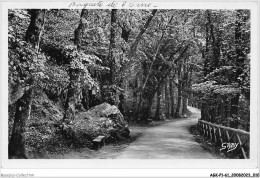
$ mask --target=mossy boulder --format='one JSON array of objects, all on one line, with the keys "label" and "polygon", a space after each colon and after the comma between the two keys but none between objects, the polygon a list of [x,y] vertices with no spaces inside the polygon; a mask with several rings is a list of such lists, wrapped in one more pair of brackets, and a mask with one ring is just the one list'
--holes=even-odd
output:
[{"label": "mossy boulder", "polygon": [[130,132],[128,126],[127,122],[125,121],[123,116],[119,110],[115,105],[111,105],[107,103],[103,103],[90,109],[86,112],[81,112],[76,115],[75,120],[71,121],[68,125],[64,126],[63,130],[75,140],[81,143],[82,142],[87,139],[88,141],[100,135],[108,136],[109,140],[113,141],[114,140],[123,140],[129,137]]}]

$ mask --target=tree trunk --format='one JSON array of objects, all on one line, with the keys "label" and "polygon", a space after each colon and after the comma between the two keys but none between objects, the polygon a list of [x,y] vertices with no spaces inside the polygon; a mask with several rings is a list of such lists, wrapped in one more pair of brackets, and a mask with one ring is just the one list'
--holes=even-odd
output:
[{"label": "tree trunk", "polygon": [[[83,43],[84,31],[87,27],[87,23],[88,9],[82,9],[80,16],[80,19],[78,27],[75,29],[74,34],[74,44],[77,45],[77,49],[79,50],[82,47]],[[75,107],[76,101],[71,101],[70,103],[70,100],[76,100],[71,98],[75,97],[74,98],[76,97],[76,95],[72,93],[75,93],[73,92],[80,93],[80,91],[73,91],[74,89],[70,88],[74,85],[78,85],[77,84],[73,82],[77,82],[78,79],[77,79],[74,81],[70,81],[68,94],[69,93],[71,93],[67,95],[67,99],[65,103],[65,113],[72,116],[71,118],[69,117],[67,118],[68,120],[73,119],[73,115],[75,115]],[[90,89],[86,88],[82,88],[81,94],[82,92],[82,98],[81,102],[83,106],[85,109],[89,109],[90,108],[90,104],[91,92],[87,91]],[[70,72],[74,72],[75,75],[77,75],[77,71],[72,71]],[[74,78],[78,78],[80,77],[78,76],[74,76]],[[71,76],[69,77],[73,80],[73,76]],[[69,111],[69,110],[72,112],[71,114]],[[80,88],[77,89],[80,90]]]},{"label": "tree trunk", "polygon": [[188,101],[187,96],[183,96],[182,101],[182,115],[186,115],[188,110],[187,107]]},{"label": "tree trunk", "polygon": [[158,10],[154,9],[149,17],[146,22],[143,28],[142,27],[139,33],[136,38],[136,39],[132,45],[128,56],[128,57],[131,62],[131,59],[135,56],[138,45],[140,43],[142,35],[143,35],[146,30],[149,26],[150,23],[155,15],[157,11]]},{"label": "tree trunk", "polygon": [[166,109],[165,108],[166,111],[166,117],[169,118],[170,116],[170,103],[169,88],[169,79],[167,79],[167,82],[165,84],[165,97],[166,107],[165,105]]},{"label": "tree trunk", "polygon": [[137,88],[140,86],[138,85],[139,81],[138,82],[139,78],[137,78],[136,80],[135,78],[134,84],[133,99],[133,104],[132,108],[134,108],[135,110],[135,108],[138,104],[138,93]]},{"label": "tree trunk", "polygon": [[177,105],[175,113],[175,117],[178,118],[182,117],[181,116],[180,113],[181,109],[182,95],[182,87],[183,83],[182,78],[182,70],[183,66],[182,63],[179,63],[178,66],[177,76],[178,82],[177,86],[178,92],[177,101]]},{"label": "tree trunk", "polygon": [[177,107],[176,105],[175,117],[177,118],[180,118],[181,117],[180,112],[181,108],[182,96],[182,91],[180,86],[176,88],[178,89]]},{"label": "tree trunk", "polygon": [[225,114],[225,118],[226,120],[229,116],[230,118],[230,102],[227,97],[224,97],[224,104]]},{"label": "tree trunk", "polygon": [[[121,24],[120,26],[122,30],[121,37],[122,38],[123,38],[125,42],[128,42],[129,37],[131,30],[131,29],[130,25],[127,25],[124,21],[122,26]],[[123,50],[125,50],[124,48]]]},{"label": "tree trunk", "polygon": [[35,9],[33,9],[29,11],[31,16],[30,21],[30,23],[26,32],[25,40],[35,46],[35,48],[38,52],[39,48],[40,40],[42,35],[45,21],[45,10]]},{"label": "tree trunk", "polygon": [[104,79],[102,83],[105,83],[102,94],[103,101],[107,102],[112,105],[118,104],[116,102],[117,96],[116,80],[115,82],[116,76],[115,77],[116,71],[116,51],[115,53],[116,47],[116,32],[118,27],[117,18],[117,9],[112,9],[111,12],[111,21],[110,36],[110,42],[108,54],[106,61],[106,64],[109,69],[109,73],[102,76]]},{"label": "tree trunk", "polygon": [[8,150],[9,159],[15,158],[16,159],[27,159],[27,154],[25,146],[26,140],[25,136],[26,128],[26,121],[30,118],[31,106],[31,105],[33,90],[31,87],[29,90],[25,92],[23,96],[18,100],[16,106],[16,110],[13,128],[11,138],[9,143]]},{"label": "tree trunk", "polygon": [[119,96],[119,101],[118,108],[123,115],[124,115],[125,111],[124,106],[125,101],[125,97],[123,93],[122,92]]},{"label": "tree trunk", "polygon": [[91,93],[90,93],[88,88],[82,88],[82,101],[81,102],[84,108],[87,110],[91,107],[90,101],[91,99]]},{"label": "tree trunk", "polygon": [[156,107],[155,120],[160,120],[161,110],[161,104],[162,92],[163,84],[158,84],[159,86],[157,88],[157,103]]},{"label": "tree trunk", "polygon": [[239,98],[239,94],[235,95],[235,96],[231,98],[231,102],[230,113],[231,117],[237,117],[238,113],[238,108]]},{"label": "tree trunk", "polygon": [[170,112],[171,116],[174,117],[175,111],[175,107],[174,109],[175,106],[174,97],[173,82],[173,78],[169,81],[170,85],[169,88],[170,86],[170,102],[171,104],[170,109],[171,107]]},{"label": "tree trunk", "polygon": [[[125,76],[124,77],[125,71],[129,65],[132,60],[133,57],[135,57],[138,46],[142,38],[142,36],[148,28],[150,23],[155,15],[157,11],[157,9],[153,9],[151,14],[148,18],[145,24],[140,30],[140,31],[136,37],[134,42],[132,44],[128,53],[127,58],[128,56],[128,60],[129,62],[125,64],[124,64],[120,70],[120,71],[119,77],[123,78],[120,80],[124,80]],[[124,39],[126,39],[125,36]],[[137,113],[139,113],[138,111]],[[128,41],[128,38],[127,39]]]},{"label": "tree trunk", "polygon": [[151,116],[151,111],[154,97],[156,93],[156,89],[155,91],[151,92],[149,96],[150,97],[145,97],[144,99],[143,106],[144,104],[143,108],[144,108],[141,119],[142,122],[147,122],[148,120]]},{"label": "tree trunk", "polygon": [[84,30],[86,27],[86,19],[88,15],[88,11],[87,9],[83,9],[81,12],[79,25],[78,26],[74,32],[74,44],[77,45],[78,49],[81,47],[83,40],[82,42],[83,38]]},{"label": "tree trunk", "polygon": [[213,59],[212,63],[213,63],[211,68],[210,71],[212,71],[216,68],[219,67],[219,59],[220,61],[219,57],[220,55],[219,40],[216,40],[216,38],[214,32],[214,24],[212,24],[211,19],[211,12],[209,9],[207,12],[207,18],[209,27],[210,35],[212,42]]},{"label": "tree trunk", "polygon": [[194,107],[195,107],[194,104],[194,95],[192,91],[191,93],[189,93],[188,101],[188,105]]},{"label": "tree trunk", "polygon": [[201,106],[201,119],[207,121],[208,120],[206,112],[208,111],[206,111],[207,109],[207,105],[205,100],[203,98]]},{"label": "tree trunk", "polygon": [[115,58],[114,51],[116,47],[116,37],[117,21],[117,9],[112,9],[111,14],[111,21],[110,38],[110,43],[108,59],[110,66],[110,84],[113,85],[115,81]]},{"label": "tree trunk", "polygon": [[79,76],[79,71],[75,69],[70,69],[69,74],[70,78],[70,82],[68,88],[67,98],[65,102],[65,113],[63,119],[63,121],[68,123],[73,120],[74,120],[75,116],[76,108],[76,104],[79,100],[79,97],[81,93],[81,88],[79,84],[80,77]]},{"label": "tree trunk", "polygon": [[[122,37],[127,44],[128,42],[129,36],[131,31],[131,27],[125,24],[127,23],[123,22],[123,25],[120,25],[120,22],[119,24],[122,30],[121,37],[121,39]],[[124,115],[125,111],[124,104],[125,106],[125,95],[122,91],[119,96],[119,102],[118,107],[121,113]],[[124,93],[126,90],[126,86],[127,86],[125,81],[123,81],[123,78],[120,78],[119,85],[119,87],[124,89]],[[124,65],[123,60],[123,55],[122,53],[122,57],[120,59],[120,64],[123,66]],[[122,48],[123,53],[127,50],[126,49],[122,47],[121,50]],[[135,93],[134,92],[134,97],[136,97]]]},{"label": "tree trunk", "polygon": [[[63,122],[69,123],[72,119],[73,121],[75,117],[76,108],[76,105],[80,100],[79,96],[83,93],[84,94],[88,93],[87,92],[83,92],[79,83],[80,79],[80,72],[78,69],[70,68],[69,70],[70,84],[69,82],[67,97],[65,103],[65,113],[63,118]],[[89,12],[85,9],[84,8],[81,12],[81,14],[79,24],[75,31],[74,32],[74,44],[77,45],[78,50],[79,50],[82,44],[83,32],[84,32],[86,17],[88,13]],[[85,99],[89,97],[84,96],[83,98]]]},{"label": "tree trunk", "polygon": [[215,123],[216,121],[216,114],[217,102],[215,101],[216,99],[216,95],[215,97],[213,93],[212,99],[213,97],[212,101],[213,100],[210,105],[210,111],[209,109],[210,115],[210,122]]},{"label": "tree trunk", "polygon": [[[26,128],[26,122],[30,117],[31,107],[31,103],[33,94],[33,90],[34,80],[32,75],[28,82],[29,88],[29,89],[24,92],[23,96],[19,99],[17,100],[15,117],[14,118],[14,122],[13,129],[10,141],[8,147],[8,154],[9,158],[16,158],[20,159],[27,158],[27,155],[25,147],[26,140],[25,136]],[[34,45],[37,52],[39,49],[40,39],[43,31],[45,20],[45,10],[35,9],[31,9],[33,10],[30,10],[31,17],[30,18],[30,24],[27,29],[26,34],[25,40],[30,43]]]},{"label": "tree trunk", "polygon": [[[241,22],[243,18],[243,15],[241,10],[237,10],[237,18],[235,28],[235,36],[236,54],[236,68],[237,66],[236,74],[235,74],[237,82],[240,86],[242,85],[240,80],[238,80],[239,76],[243,73],[244,63],[246,57],[244,53],[243,44],[242,31],[241,26],[242,26]],[[230,113],[232,117],[234,116],[235,118],[238,114],[238,108],[239,98],[240,94],[236,94],[231,100],[231,108]]]}]

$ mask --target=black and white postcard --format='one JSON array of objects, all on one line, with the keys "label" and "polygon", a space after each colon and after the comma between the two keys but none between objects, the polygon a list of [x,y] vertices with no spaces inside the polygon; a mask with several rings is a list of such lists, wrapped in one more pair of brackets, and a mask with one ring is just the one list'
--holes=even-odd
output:
[{"label": "black and white postcard", "polygon": [[[11,1],[2,3],[1,109],[2,137],[2,158],[1,167],[3,177],[72,176],[124,176],[128,177],[141,175],[131,173],[131,169],[147,169],[147,174],[143,171],[144,176],[160,176],[159,172],[149,173],[149,169],[167,169],[162,176],[255,177],[259,177],[259,37],[259,1],[216,2],[200,1],[180,2],[142,1],[138,2],[126,1],[67,1],[33,2]],[[44,169],[84,169],[74,174],[59,171],[44,172]],[[190,175],[185,169],[195,169]],[[116,174],[111,172],[111,168],[119,170]],[[88,169],[93,171],[88,175]],[[123,169],[127,172],[119,173]],[[199,169],[208,169],[200,172]]]}]

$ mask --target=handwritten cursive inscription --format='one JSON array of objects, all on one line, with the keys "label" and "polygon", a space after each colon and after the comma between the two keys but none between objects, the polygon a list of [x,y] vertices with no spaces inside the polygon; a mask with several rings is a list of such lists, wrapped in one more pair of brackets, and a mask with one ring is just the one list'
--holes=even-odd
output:
[{"label": "handwritten cursive inscription", "polygon": [[72,2],[69,4],[69,8],[78,7],[85,9],[85,8],[90,7],[103,7],[103,2],[101,1],[97,1],[99,2],[91,2],[87,3],[79,2]]},{"label": "handwritten cursive inscription", "polygon": [[109,8],[156,8],[157,6],[149,2],[140,2],[122,1],[112,1],[110,2],[98,1],[96,2],[85,2],[87,3],[81,2],[71,2],[68,7],[71,8],[80,8],[85,9],[89,7],[93,7],[102,8],[102,7]]}]

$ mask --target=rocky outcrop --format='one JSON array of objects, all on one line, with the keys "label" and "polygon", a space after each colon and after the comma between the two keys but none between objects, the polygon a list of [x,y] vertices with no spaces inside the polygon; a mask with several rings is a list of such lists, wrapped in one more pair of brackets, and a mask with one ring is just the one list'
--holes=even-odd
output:
[{"label": "rocky outcrop", "polygon": [[71,132],[70,135],[73,135],[74,138],[80,140],[84,138],[90,139],[94,139],[96,137],[100,135],[108,136],[108,140],[114,141],[126,139],[128,137],[129,137],[130,132],[126,121],[125,121],[123,116],[117,107],[113,105],[111,105],[107,103],[103,103],[101,104],[96,106],[90,109],[86,112],[82,112],[76,115],[75,120],[71,121],[71,123],[65,127],[64,127],[66,132],[67,129],[67,132]]}]

